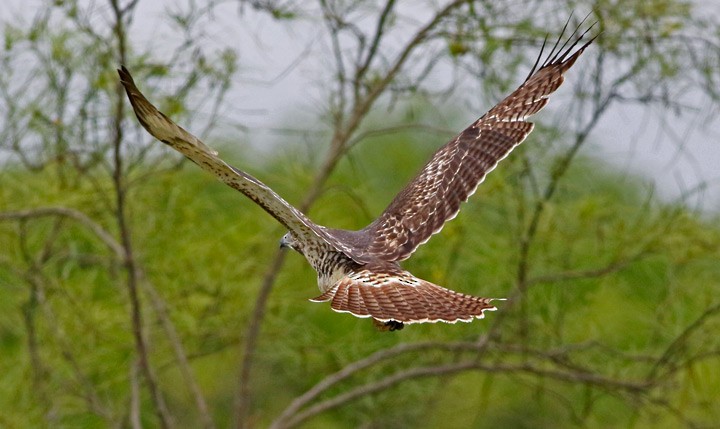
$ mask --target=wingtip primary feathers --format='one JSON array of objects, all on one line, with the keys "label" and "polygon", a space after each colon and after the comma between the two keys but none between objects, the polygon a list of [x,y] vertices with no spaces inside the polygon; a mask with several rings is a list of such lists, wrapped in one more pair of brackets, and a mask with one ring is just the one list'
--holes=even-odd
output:
[{"label": "wingtip primary feathers", "polygon": [[127,84],[133,85],[134,87],[134,81],[130,73],[126,67],[124,66],[126,65],[121,65],[119,69],[117,69],[117,71],[120,77],[120,79],[123,84],[127,88]]},{"label": "wingtip primary feathers", "polygon": [[585,31],[578,35],[579,31],[589,16],[589,15],[582,19],[571,35],[560,44],[563,38],[572,17],[572,15],[566,22],[558,38],[546,58],[541,65],[541,60],[547,44],[548,37],[546,36],[542,44],[540,52],[534,64],[524,82],[526,82],[543,69],[558,65],[562,66],[563,71],[570,68],[589,45],[597,38],[599,34],[593,36],[577,49],[578,44],[582,41],[595,26],[597,21],[592,23]]},{"label": "wingtip primary feathers", "polygon": [[210,148],[197,138],[178,125],[157,109],[142,93],[137,87],[131,74],[125,66],[121,65],[117,71],[120,78],[120,82],[125,89],[129,100],[138,119],[141,124],[148,132],[159,140],[169,145],[173,145],[173,139],[180,137],[187,143],[192,145],[211,156],[217,156],[218,152]]}]

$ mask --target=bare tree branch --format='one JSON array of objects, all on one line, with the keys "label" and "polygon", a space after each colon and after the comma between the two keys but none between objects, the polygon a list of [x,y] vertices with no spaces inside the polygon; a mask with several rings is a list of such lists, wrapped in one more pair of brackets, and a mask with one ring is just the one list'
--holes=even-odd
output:
[{"label": "bare tree branch", "polygon": [[361,397],[385,390],[406,380],[430,377],[435,377],[472,370],[493,373],[522,373],[551,378],[561,381],[572,383],[581,383],[598,386],[607,389],[619,389],[634,393],[642,392],[652,386],[647,382],[638,382],[610,379],[594,373],[571,372],[545,369],[528,364],[501,364],[489,365],[474,361],[456,363],[427,367],[417,367],[395,373],[376,382],[365,384],[330,399],[320,402],[304,411],[298,413],[286,421],[276,421],[271,428],[276,429],[282,429],[294,427],[312,417]]},{"label": "bare tree branch", "polygon": [[[115,111],[113,115],[113,181],[115,197],[115,215],[119,230],[121,243],[123,250],[123,265],[127,274],[127,284],[130,300],[132,330],[135,340],[139,365],[149,389],[161,427],[165,429],[174,426],[171,415],[168,409],[154,373],[149,362],[147,340],[144,333],[141,302],[138,292],[140,272],[134,257],[130,231],[126,215],[126,192],[122,151],[123,141],[123,122],[125,114],[125,99],[123,86],[118,82],[116,86],[116,98]],[[125,21],[133,10],[120,7],[119,0],[109,0],[114,14],[114,24],[113,31],[117,45],[118,63],[126,64],[126,46]]]},{"label": "bare tree branch", "polygon": [[272,425],[278,425],[294,416],[304,407],[310,403],[321,394],[333,386],[361,371],[371,367],[381,362],[386,361],[407,353],[437,349],[453,351],[466,350],[478,351],[484,346],[485,342],[477,343],[456,343],[425,342],[421,343],[402,343],[394,347],[381,350],[363,359],[357,361],[345,366],[341,370],[327,376],[314,386],[303,394],[294,399],[288,407],[282,412]]},{"label": "bare tree branch", "polygon": [[125,253],[123,248],[110,233],[83,213],[77,210],[66,207],[41,207],[39,208],[29,209],[20,211],[8,212],[0,212],[0,221],[5,220],[22,220],[45,217],[64,217],[69,218],[79,223],[88,229],[105,244],[112,253],[121,260],[124,258]]}]

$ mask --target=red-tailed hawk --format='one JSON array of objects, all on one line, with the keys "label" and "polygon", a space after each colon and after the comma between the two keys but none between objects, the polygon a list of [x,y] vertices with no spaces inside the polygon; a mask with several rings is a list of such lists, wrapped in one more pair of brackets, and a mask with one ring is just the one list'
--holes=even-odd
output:
[{"label": "red-tailed hawk", "polygon": [[139,121],[148,132],[251,199],[281,223],[289,232],[281,239],[281,246],[291,248],[303,255],[318,274],[318,284],[322,293],[311,301],[318,302],[329,301],[333,310],[371,318],[380,326],[390,330],[401,329],[404,324],[442,321],[452,323],[483,317],[483,312],[497,309],[490,303],[494,299],[477,297],[455,292],[414,276],[399,265],[458,213],[461,203],[467,200],[490,171],[528,136],[534,125],[525,120],[546,106],[549,97],[564,81],[563,75],[575,62],[592,40],[577,48],[585,33],[578,37],[567,47],[568,41],[558,48],[559,40],[541,65],[542,49],[535,65],[522,85],[488,112],[438,150],[420,172],[394,199],[382,214],[367,227],[356,231],[327,228],[314,223],[259,180],[227,164],[211,149],[155,108],[137,88],[128,70],[123,66],[118,72]]}]

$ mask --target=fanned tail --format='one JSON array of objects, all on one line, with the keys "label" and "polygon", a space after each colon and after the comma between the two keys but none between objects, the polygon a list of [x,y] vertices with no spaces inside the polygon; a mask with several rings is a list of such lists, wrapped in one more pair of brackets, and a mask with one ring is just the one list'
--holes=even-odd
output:
[{"label": "fanned tail", "polygon": [[310,300],[314,302],[330,302],[332,309],[338,312],[346,312],[361,318],[370,317],[385,324],[396,322],[403,324],[446,322],[444,323],[469,322],[477,318],[484,318],[484,311],[495,311],[496,307],[491,303],[494,299],[473,296],[453,291],[415,277],[408,272],[399,270],[395,272],[387,273],[364,270],[347,275],[318,297]]}]

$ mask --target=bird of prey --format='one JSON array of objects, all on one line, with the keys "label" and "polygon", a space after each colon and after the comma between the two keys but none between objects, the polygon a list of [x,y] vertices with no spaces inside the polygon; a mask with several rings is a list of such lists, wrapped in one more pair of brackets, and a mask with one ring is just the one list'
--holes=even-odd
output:
[{"label": "bird of prey", "polygon": [[417,175],[392,201],[382,214],[365,228],[356,231],[328,228],[316,224],[259,180],[223,161],[216,152],[170,119],[149,102],[136,86],[128,70],[123,65],[118,72],[139,122],[151,135],[181,153],[199,166],[252,200],[282,224],[289,231],[282,237],[281,246],[290,248],[302,254],[317,272],[320,295],[310,301],[329,302],[333,310],[371,319],[383,330],[399,330],[406,324],[430,322],[467,322],[483,317],[484,311],[496,310],[490,298],[477,297],[453,291],[416,277],[399,265],[458,213],[461,203],[467,200],[490,171],[528,136],[534,125],[525,120],[545,107],[549,95],[558,89],[564,80],[564,74],[576,61],[593,39],[577,47],[587,31],[578,36],[574,34],[559,47],[562,34],[544,61],[540,64],[545,44],[526,80],[511,94],[439,149]]}]

